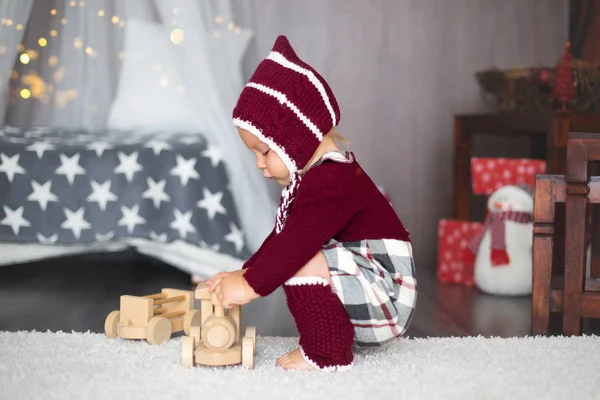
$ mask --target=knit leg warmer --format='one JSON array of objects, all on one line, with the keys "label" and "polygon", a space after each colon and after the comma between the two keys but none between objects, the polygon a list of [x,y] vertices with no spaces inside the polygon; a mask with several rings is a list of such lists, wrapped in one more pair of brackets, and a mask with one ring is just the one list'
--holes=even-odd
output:
[{"label": "knit leg warmer", "polygon": [[333,371],[347,368],[353,364],[352,348],[354,339],[354,328],[350,321],[342,303],[336,294],[332,292],[331,287],[326,279],[315,277],[294,277],[283,284],[289,309],[295,320],[300,337],[299,342],[301,352],[306,361],[316,369],[329,371]]}]

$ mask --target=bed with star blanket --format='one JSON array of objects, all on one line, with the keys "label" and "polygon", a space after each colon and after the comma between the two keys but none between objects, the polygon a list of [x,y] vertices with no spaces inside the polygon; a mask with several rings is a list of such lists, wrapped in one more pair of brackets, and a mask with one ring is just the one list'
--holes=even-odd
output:
[{"label": "bed with star blanket", "polygon": [[186,134],[173,132],[139,133],[129,131],[46,128],[20,128],[5,126],[0,128],[0,247],[0,265],[61,254],[121,248],[130,246],[187,270],[191,273],[205,275],[221,270],[237,269],[249,255],[240,226],[220,149],[211,144],[200,134]]}]

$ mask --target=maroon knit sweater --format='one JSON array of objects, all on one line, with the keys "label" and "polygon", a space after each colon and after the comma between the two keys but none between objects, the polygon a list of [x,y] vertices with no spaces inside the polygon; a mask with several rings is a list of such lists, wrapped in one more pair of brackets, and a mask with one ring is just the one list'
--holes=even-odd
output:
[{"label": "maroon knit sweater", "polygon": [[289,279],[320,251],[323,245],[332,238],[340,242],[355,241],[370,239],[396,239],[409,241],[409,235],[388,201],[355,159],[351,164],[327,161],[310,169],[303,177],[283,230],[278,234],[273,230],[255,254],[248,259],[243,267],[249,270],[243,275],[255,292],[261,296],[267,296]]}]

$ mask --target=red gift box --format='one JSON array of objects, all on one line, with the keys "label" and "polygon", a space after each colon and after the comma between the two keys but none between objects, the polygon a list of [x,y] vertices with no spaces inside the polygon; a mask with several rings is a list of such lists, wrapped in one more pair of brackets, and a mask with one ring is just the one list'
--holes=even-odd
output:
[{"label": "red gift box", "polygon": [[475,286],[473,271],[473,264],[467,265],[463,262],[464,253],[474,236],[482,230],[483,223],[477,222],[442,219],[439,221],[438,238],[438,281],[446,283],[457,283],[469,286]]},{"label": "red gift box", "polygon": [[479,195],[490,195],[503,186],[510,185],[529,184],[533,189],[535,182],[535,176],[538,174],[544,174],[546,169],[546,160],[526,159],[486,158],[478,158],[476,157],[471,159],[472,183],[472,189],[474,194]]}]

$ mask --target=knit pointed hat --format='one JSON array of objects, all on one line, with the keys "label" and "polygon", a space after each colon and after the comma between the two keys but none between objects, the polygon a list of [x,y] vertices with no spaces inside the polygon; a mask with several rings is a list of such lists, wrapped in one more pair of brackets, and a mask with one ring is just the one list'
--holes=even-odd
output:
[{"label": "knit pointed hat", "polygon": [[301,179],[299,172],[306,166],[322,141],[324,135],[340,122],[340,111],[337,101],[329,85],[317,71],[300,59],[285,36],[278,36],[270,53],[258,66],[243,90],[233,111],[233,125],[247,131],[254,135],[278,155],[286,166],[290,175],[290,182],[282,192],[276,223],[276,231],[280,232],[283,226]]}]

